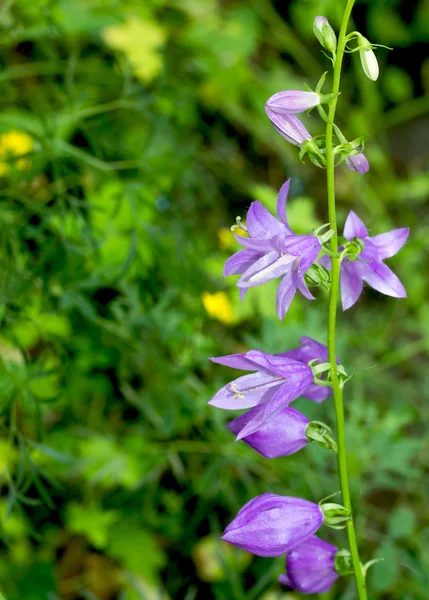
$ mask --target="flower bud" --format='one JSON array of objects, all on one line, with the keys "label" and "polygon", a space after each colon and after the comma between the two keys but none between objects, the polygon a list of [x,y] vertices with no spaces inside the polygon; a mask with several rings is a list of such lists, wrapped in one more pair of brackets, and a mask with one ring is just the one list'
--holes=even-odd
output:
[{"label": "flower bud", "polygon": [[[273,419],[266,423],[257,431],[243,438],[243,441],[254,449],[263,456],[267,458],[273,458],[290,455],[302,449],[308,442],[306,435],[306,431],[309,421],[302,413],[291,407],[286,407]],[[259,405],[236,418],[227,425],[228,429],[237,435],[258,412],[264,411],[265,405]]]},{"label": "flower bud", "polygon": [[277,114],[282,115],[294,115],[315,107],[321,103],[320,95],[315,92],[302,91],[298,90],[287,90],[274,94],[266,103],[266,107],[270,109]]},{"label": "flower bud", "polygon": [[369,163],[365,156],[362,152],[355,155],[351,155],[346,158],[345,162],[348,169],[357,172],[361,174],[365,174],[370,168]]},{"label": "flower bud", "polygon": [[370,43],[367,39],[360,35],[359,40],[360,45],[359,48],[359,52],[363,69],[366,76],[373,81],[377,81],[379,74],[379,68],[378,64],[377,59]]},{"label": "flower bud", "polygon": [[317,16],[314,21],[313,26],[313,31],[316,37],[322,46],[333,54],[335,54],[337,46],[337,40],[336,35],[334,31],[325,17],[321,16]]},{"label": "flower bud", "polygon": [[267,114],[277,132],[289,142],[299,147],[304,141],[313,139],[301,121],[296,117],[292,115],[288,116],[275,114],[266,104],[265,109]]},{"label": "flower bud", "polygon": [[290,587],[295,590],[305,594],[315,594],[328,592],[333,584],[340,576],[336,569],[336,555],[339,551],[338,548],[314,536],[287,554],[286,562],[286,574],[279,575],[279,582]]},{"label": "flower bud", "polygon": [[309,539],[323,524],[324,518],[322,510],[319,505],[300,498],[282,496],[270,493],[265,493],[253,499],[244,506],[225,530],[222,539],[238,547],[258,556],[267,557],[281,556]]}]

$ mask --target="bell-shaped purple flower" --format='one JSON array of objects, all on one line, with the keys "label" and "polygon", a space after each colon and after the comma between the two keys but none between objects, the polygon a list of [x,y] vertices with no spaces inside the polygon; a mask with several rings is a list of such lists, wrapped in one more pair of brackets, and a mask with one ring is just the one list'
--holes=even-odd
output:
[{"label": "bell-shaped purple flower", "polygon": [[321,100],[320,95],[315,92],[302,91],[296,90],[288,90],[286,91],[279,92],[270,97],[266,103],[266,107],[276,114],[281,115],[293,115],[301,113],[320,104]]},{"label": "bell-shaped purple flower", "polygon": [[225,530],[222,539],[253,554],[264,557],[275,557],[284,554],[307,540],[320,528],[324,521],[323,512],[319,505],[299,498],[282,496],[270,493],[265,493],[253,499],[244,506]]},{"label": "bell-shaped purple flower", "polygon": [[277,132],[289,142],[294,145],[299,146],[304,142],[312,139],[310,134],[300,119],[292,115],[288,116],[279,114],[271,110],[266,104],[265,109],[270,120]]},{"label": "bell-shaped purple flower", "polygon": [[347,168],[350,170],[364,174],[368,171],[370,167],[367,159],[363,153],[361,153],[347,157],[345,161]]},{"label": "bell-shaped purple flower", "polygon": [[[342,308],[346,310],[355,304],[362,293],[364,281],[368,283],[371,287],[383,294],[398,298],[406,298],[406,292],[398,277],[382,262],[397,253],[405,243],[409,234],[409,228],[399,228],[373,237],[369,236],[367,228],[360,218],[352,210],[348,216],[344,229],[344,237],[350,241],[359,238],[363,243],[363,251],[358,255],[357,259],[352,261],[347,256],[341,263],[341,286]],[[330,261],[329,257],[323,257],[322,263],[325,267],[330,268]]]},{"label": "bell-shaped purple flower", "polygon": [[[253,448],[263,456],[267,458],[273,458],[290,455],[298,451],[308,444],[306,436],[306,430],[310,421],[300,412],[291,407],[285,407],[279,412],[275,418],[264,424],[255,432],[243,438],[243,441]],[[258,405],[230,422],[227,426],[229,430],[238,435],[257,414],[264,410],[264,405]]]},{"label": "bell-shaped purple flower", "polygon": [[313,381],[313,373],[311,367],[304,363],[279,355],[271,355],[260,351],[252,350],[244,354],[238,354],[215,358],[211,358],[212,361],[232,368],[255,371],[256,372],[239,377],[219,390],[209,402],[213,406],[229,410],[252,408],[261,404],[263,409],[252,414],[249,420],[241,429],[236,440],[244,438],[258,430],[276,416],[284,408],[304,393],[304,392]]},{"label": "bell-shaped purple flower", "polygon": [[279,318],[283,319],[297,290],[308,299],[314,300],[304,281],[304,274],[316,259],[321,247],[320,241],[316,235],[298,235],[293,233],[288,224],[286,216],[286,205],[290,179],[280,189],[277,204],[278,221],[260,202],[253,202],[249,209],[246,220],[247,227],[250,237],[236,236],[237,241],[245,248],[228,259],[225,264],[224,275],[242,274],[237,283],[242,299],[249,288],[262,284],[270,280],[282,277],[277,292],[276,308]]},{"label": "bell-shaped purple flower", "polygon": [[335,556],[338,551],[338,548],[314,536],[288,553],[286,560],[286,574],[278,576],[280,583],[304,594],[312,594],[328,592],[333,584],[340,576],[335,569]]}]

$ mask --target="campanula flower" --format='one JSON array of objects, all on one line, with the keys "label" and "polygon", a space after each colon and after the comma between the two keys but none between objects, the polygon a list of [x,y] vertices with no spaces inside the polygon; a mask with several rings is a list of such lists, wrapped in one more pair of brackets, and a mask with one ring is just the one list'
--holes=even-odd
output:
[{"label": "campanula flower", "polygon": [[293,115],[301,113],[320,104],[321,100],[320,96],[317,92],[313,92],[294,90],[285,91],[279,92],[270,97],[266,103],[266,107],[278,115]]},{"label": "campanula flower", "polygon": [[358,38],[359,42],[359,52],[361,60],[362,67],[366,76],[373,81],[377,81],[379,74],[379,68],[377,59],[373,50],[370,42],[366,38],[359,34]]},{"label": "campanula flower", "polygon": [[347,157],[345,161],[347,168],[353,171],[359,172],[360,174],[364,174],[370,169],[369,162],[365,156],[361,151],[361,153]]},{"label": "campanula flower", "polygon": [[[309,443],[306,434],[306,430],[310,421],[305,415],[291,407],[287,406],[280,411],[275,418],[264,424],[255,432],[242,439],[246,443],[266,458],[273,458],[290,455],[297,452]],[[227,426],[229,430],[238,435],[251,420],[259,413],[264,410],[264,405],[258,405],[230,422]]]},{"label": "campanula flower", "polygon": [[222,537],[226,541],[253,554],[264,557],[274,557],[282,555],[308,540],[322,525],[324,521],[323,511],[319,505],[300,498],[282,496],[270,493],[264,493],[247,503],[227,527]]},{"label": "campanula flower", "polygon": [[263,410],[255,412],[240,430],[236,440],[244,438],[258,430],[276,416],[284,408],[303,394],[313,381],[313,373],[311,367],[304,363],[281,355],[271,355],[254,349],[244,354],[236,354],[211,359],[212,361],[232,368],[246,370],[255,372],[238,378],[221,388],[209,402],[213,406],[229,410],[245,409],[263,405]]},{"label": "campanula flower", "polygon": [[247,214],[246,223],[250,237],[236,236],[237,241],[246,249],[237,252],[225,262],[224,275],[242,274],[237,283],[242,300],[248,288],[263,284],[270,280],[283,277],[278,287],[276,304],[278,317],[283,320],[297,289],[308,299],[314,300],[304,281],[304,274],[316,259],[321,247],[320,241],[316,235],[298,235],[293,233],[288,224],[286,216],[286,203],[290,179],[280,189],[277,202],[278,220],[259,202],[252,203]]},{"label": "campanula flower", "polygon": [[312,139],[312,137],[300,119],[292,115],[284,115],[276,113],[266,105],[265,108],[267,114],[276,131],[289,142],[294,145],[299,146],[306,141]]},{"label": "campanula flower", "polygon": [[314,536],[303,543],[288,553],[286,560],[286,574],[279,575],[279,582],[290,587],[295,590],[305,594],[314,594],[328,592],[333,584],[340,576],[335,569],[335,556],[338,551],[338,548]]},{"label": "campanula flower", "polygon": [[[362,293],[364,281],[380,293],[397,298],[406,298],[406,292],[404,287],[396,275],[383,263],[384,259],[390,258],[400,250],[407,240],[409,233],[409,228],[399,228],[373,237],[369,236],[367,228],[360,218],[352,210],[348,216],[344,229],[344,237],[351,242],[357,237],[363,243],[363,250],[354,261],[347,257],[342,260],[341,269],[341,294],[343,311],[354,305]],[[321,262],[325,267],[330,268],[330,261],[329,257],[322,257]]]}]

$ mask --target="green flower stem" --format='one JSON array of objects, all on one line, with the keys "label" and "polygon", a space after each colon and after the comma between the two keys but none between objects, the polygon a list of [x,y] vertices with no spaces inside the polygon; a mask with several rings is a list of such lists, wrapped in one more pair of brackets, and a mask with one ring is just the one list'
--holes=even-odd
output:
[{"label": "green flower stem", "polygon": [[346,35],[348,23],[355,0],[347,0],[340,31],[336,56],[334,64],[333,86],[332,91],[334,97],[329,103],[328,122],[326,128],[326,156],[327,190],[330,226],[335,232],[330,241],[333,254],[332,260],[331,285],[329,300],[328,331],[328,354],[332,372],[332,384],[336,415],[338,443],[338,449],[337,458],[343,506],[349,511],[351,517],[346,526],[359,600],[367,600],[366,584],[360,561],[352,513],[352,508],[348,477],[346,447],[344,411],[341,385],[338,378],[336,367],[336,351],[335,347],[336,335],[336,317],[340,276],[340,259],[334,256],[338,254],[338,236],[336,215],[333,140],[334,121],[340,84],[342,65],[346,42]]}]

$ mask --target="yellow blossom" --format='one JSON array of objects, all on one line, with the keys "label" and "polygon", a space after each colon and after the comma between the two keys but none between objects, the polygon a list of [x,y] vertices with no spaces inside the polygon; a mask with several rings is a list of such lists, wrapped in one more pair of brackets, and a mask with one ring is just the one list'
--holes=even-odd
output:
[{"label": "yellow blossom", "polygon": [[231,301],[225,292],[220,291],[213,294],[206,292],[202,292],[202,300],[204,307],[211,318],[216,319],[224,323],[229,324],[233,322],[233,313]]},{"label": "yellow blossom", "polygon": [[0,135],[0,176],[4,176],[10,172],[12,162],[18,169],[25,169],[29,167],[30,161],[28,157],[20,158],[16,158],[28,154],[33,148],[33,138],[25,132],[17,131],[10,131]]},{"label": "yellow blossom", "polygon": [[233,233],[237,235],[247,237],[246,231],[238,227],[235,227],[233,232],[229,227],[229,229],[224,227],[224,228],[219,229],[217,233],[220,247],[223,249],[231,249],[236,248],[236,242]]}]

